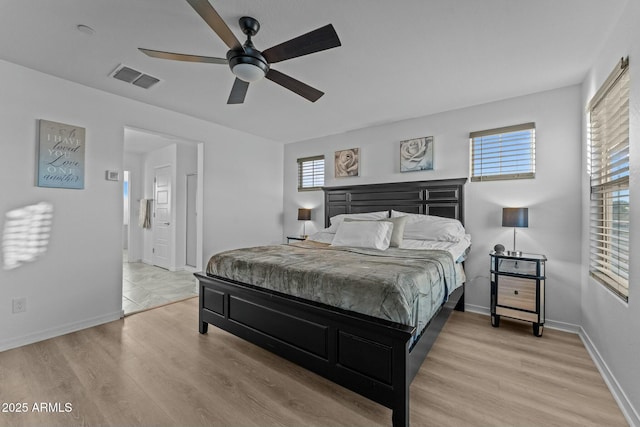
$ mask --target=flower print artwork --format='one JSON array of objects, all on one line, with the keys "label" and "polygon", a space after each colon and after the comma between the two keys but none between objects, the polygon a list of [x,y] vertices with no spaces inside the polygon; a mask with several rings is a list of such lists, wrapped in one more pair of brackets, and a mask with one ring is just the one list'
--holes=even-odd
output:
[{"label": "flower print artwork", "polygon": [[402,172],[428,170],[433,170],[433,137],[429,137],[419,138],[402,141],[400,143],[400,171]]},{"label": "flower print artwork", "polygon": [[344,177],[359,176],[359,148],[352,148],[354,149],[349,149],[335,152],[335,177]]}]

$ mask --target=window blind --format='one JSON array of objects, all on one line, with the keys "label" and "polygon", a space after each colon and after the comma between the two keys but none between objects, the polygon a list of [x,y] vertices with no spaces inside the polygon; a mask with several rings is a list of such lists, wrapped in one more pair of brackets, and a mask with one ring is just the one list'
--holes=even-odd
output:
[{"label": "window blind", "polygon": [[629,207],[629,86],[628,59],[622,59],[589,104],[589,135],[590,153],[589,164],[591,181],[590,232],[590,274],[599,282],[609,288],[622,298],[628,301],[629,275],[629,228],[630,224]]},{"label": "window blind", "polygon": [[535,122],[475,132],[470,132],[471,150],[471,181],[535,178]]},{"label": "window blind", "polygon": [[319,190],[324,184],[324,173],[325,165],[324,156],[315,156],[313,157],[301,158],[297,160],[298,166],[298,191]]}]

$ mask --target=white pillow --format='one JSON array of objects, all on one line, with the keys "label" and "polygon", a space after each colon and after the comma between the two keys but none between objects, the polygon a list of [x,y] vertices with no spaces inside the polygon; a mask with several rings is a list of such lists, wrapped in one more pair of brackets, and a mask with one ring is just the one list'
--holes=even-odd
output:
[{"label": "white pillow", "polygon": [[380,211],[378,212],[373,212],[353,214],[341,214],[334,216],[330,218],[330,227],[325,231],[335,233],[340,225],[344,220],[346,218],[356,219],[363,220],[375,220],[389,217],[388,211]]},{"label": "white pillow", "polygon": [[[396,218],[386,218],[375,220],[378,221],[385,221],[393,223],[393,228],[390,243],[390,247],[400,247],[402,243],[403,239],[405,224],[408,217],[400,217]],[[356,219],[352,218],[345,218],[343,222],[362,221],[368,221],[366,220]]]},{"label": "white pillow", "polygon": [[393,227],[393,223],[385,221],[381,222],[375,221],[357,221],[355,222],[342,222],[339,227],[332,242],[331,246],[341,247],[345,246],[350,247],[370,248],[374,249],[385,250],[389,247]]},{"label": "white pillow", "polygon": [[430,240],[454,242],[458,242],[465,237],[465,230],[459,220],[429,215],[415,214],[411,214],[395,211],[391,211],[391,217],[395,218],[404,216],[408,217],[404,230],[404,239],[423,240]]}]

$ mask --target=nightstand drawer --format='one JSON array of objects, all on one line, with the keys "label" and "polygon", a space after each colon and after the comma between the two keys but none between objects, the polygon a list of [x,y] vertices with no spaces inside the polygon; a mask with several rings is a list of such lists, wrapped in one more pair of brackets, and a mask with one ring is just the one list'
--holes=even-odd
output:
[{"label": "nightstand drawer", "polygon": [[501,275],[498,282],[497,303],[498,305],[536,312],[536,280]]},{"label": "nightstand drawer", "polygon": [[519,259],[496,259],[494,261],[495,265],[493,267],[494,271],[501,273],[511,273],[521,275],[537,276],[544,275],[544,271],[537,272],[538,262],[534,261]]}]

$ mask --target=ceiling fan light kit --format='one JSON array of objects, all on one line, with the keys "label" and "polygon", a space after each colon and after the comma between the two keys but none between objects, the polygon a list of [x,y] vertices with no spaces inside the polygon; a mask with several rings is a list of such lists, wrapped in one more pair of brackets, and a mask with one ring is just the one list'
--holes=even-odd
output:
[{"label": "ceiling fan light kit", "polygon": [[227,104],[243,104],[250,83],[259,81],[265,77],[270,80],[312,102],[320,98],[324,93],[283,73],[271,69],[270,64],[341,46],[341,43],[333,26],[329,24],[261,52],[254,47],[251,38],[256,35],[260,28],[260,23],[254,18],[245,16],[239,19],[240,28],[247,37],[247,41],[242,45],[217,12],[211,5],[208,0],[186,0],[192,7],[230,49],[226,55],[226,59],[161,51],[139,48],[140,51],[151,57],[165,59],[192,62],[220,64],[228,64],[236,79],[234,83]]}]

